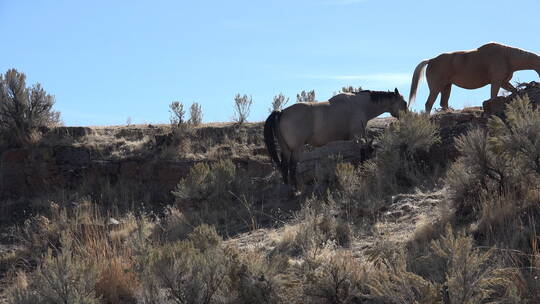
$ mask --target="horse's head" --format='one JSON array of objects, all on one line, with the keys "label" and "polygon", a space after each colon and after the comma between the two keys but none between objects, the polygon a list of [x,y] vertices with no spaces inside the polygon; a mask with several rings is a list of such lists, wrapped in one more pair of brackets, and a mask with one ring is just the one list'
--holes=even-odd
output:
[{"label": "horse's head", "polygon": [[400,111],[401,112],[407,112],[408,107],[403,97],[399,92],[397,88],[395,88],[394,95],[389,112],[393,117],[398,118],[399,118]]}]

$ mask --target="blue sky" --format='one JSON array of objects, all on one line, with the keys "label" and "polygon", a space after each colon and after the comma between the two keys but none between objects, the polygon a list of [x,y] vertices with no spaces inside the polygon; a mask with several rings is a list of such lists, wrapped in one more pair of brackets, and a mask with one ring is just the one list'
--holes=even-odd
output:
[{"label": "blue sky", "polygon": [[[13,68],[26,73],[29,85],[39,81],[49,93],[56,95],[56,109],[61,111],[65,125],[106,125],[125,124],[128,117],[135,123],[168,123],[168,104],[175,99],[188,104],[195,100],[202,105],[205,121],[229,121],[233,114],[233,98],[236,93],[252,95],[254,103],[249,121],[260,121],[266,117],[272,97],[281,92],[293,100],[299,91],[315,89],[318,100],[325,100],[345,85],[361,86],[366,89],[387,90],[397,87],[403,95],[408,96],[412,71],[421,60],[433,57],[443,52],[475,48],[489,41],[496,41],[540,53],[540,42],[538,38],[540,2],[536,0],[522,1],[426,1],[357,0],[219,1],[118,1],[0,0],[0,72]],[[456,108],[481,104],[489,95],[488,87],[476,90],[463,90],[454,86],[449,104]],[[422,110],[427,94],[427,84],[422,81],[414,108]],[[536,72],[517,72],[513,79],[523,81],[538,80]]]}]

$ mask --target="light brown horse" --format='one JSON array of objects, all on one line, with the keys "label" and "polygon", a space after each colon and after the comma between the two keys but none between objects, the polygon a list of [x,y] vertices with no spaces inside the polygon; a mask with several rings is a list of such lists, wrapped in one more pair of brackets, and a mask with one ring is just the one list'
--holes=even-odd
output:
[{"label": "light brown horse", "polygon": [[[353,94],[349,93],[339,94],[333,97],[328,102],[298,103],[292,105],[281,111],[275,111],[270,114],[265,123],[264,130],[264,136],[267,149],[272,159],[281,170],[284,182],[288,184],[290,178],[294,187],[297,187],[296,174],[297,162],[305,144],[309,144],[313,146],[322,146],[332,141],[352,139],[356,136],[365,136],[367,122],[383,113],[388,112],[394,117],[398,117],[400,111],[407,111],[407,104],[396,88],[394,92],[364,91]],[[282,154],[279,157],[276,147],[276,138]]]},{"label": "light brown horse", "polygon": [[411,86],[409,101],[409,107],[414,101],[418,85],[423,70],[427,65],[426,76],[430,92],[424,110],[429,114],[439,93],[441,93],[441,99],[440,104],[443,109],[447,109],[452,84],[467,89],[476,89],[491,83],[491,98],[496,97],[500,88],[513,92],[517,90],[509,83],[515,71],[524,70],[536,70],[540,77],[540,56],[520,49],[495,43],[488,43],[474,50],[445,53],[431,59],[420,62],[414,71]]}]

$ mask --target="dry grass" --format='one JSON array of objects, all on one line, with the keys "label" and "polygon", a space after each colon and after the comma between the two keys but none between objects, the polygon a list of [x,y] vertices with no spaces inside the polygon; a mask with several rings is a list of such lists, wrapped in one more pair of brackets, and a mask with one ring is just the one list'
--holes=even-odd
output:
[{"label": "dry grass", "polygon": [[[336,161],[329,167],[326,192],[317,196],[296,198],[303,207],[270,236],[229,240],[225,244],[221,238],[241,226],[246,230],[260,228],[260,223],[252,208],[253,194],[261,189],[246,182],[246,176],[230,160],[195,166],[189,176],[181,181],[176,189],[177,205],[158,215],[136,212],[119,216],[120,225],[108,225],[108,215],[87,201],[67,209],[54,204],[41,214],[33,217],[18,229],[18,243],[23,249],[1,256],[0,266],[10,268],[7,297],[13,303],[37,303],[45,296],[63,299],[67,296],[82,302],[131,303],[382,303],[537,303],[539,299],[540,251],[536,226],[540,218],[538,176],[528,153],[517,153],[519,146],[533,147],[528,141],[536,136],[517,137],[511,132],[520,126],[497,121],[494,132],[473,131],[458,141],[462,157],[452,168],[447,178],[448,202],[439,204],[435,220],[429,217],[435,213],[432,208],[421,217],[416,209],[427,208],[410,194],[404,204],[392,194],[426,185],[420,181],[433,176],[432,168],[419,157],[437,142],[436,129],[422,118],[413,115],[380,137],[382,148],[373,160],[357,167]],[[204,143],[212,146],[204,154],[219,157],[241,153],[259,140],[243,128],[235,133],[224,133]],[[384,224],[409,223],[408,232],[386,229]],[[120,138],[94,138],[97,147]],[[533,110],[520,104],[515,113],[529,113]],[[532,119],[523,129],[536,127],[537,119]],[[198,153],[195,142],[190,142],[191,153]],[[219,149],[240,145],[225,152]],[[467,207],[468,217],[461,217]],[[500,135],[505,141],[493,140]]]}]

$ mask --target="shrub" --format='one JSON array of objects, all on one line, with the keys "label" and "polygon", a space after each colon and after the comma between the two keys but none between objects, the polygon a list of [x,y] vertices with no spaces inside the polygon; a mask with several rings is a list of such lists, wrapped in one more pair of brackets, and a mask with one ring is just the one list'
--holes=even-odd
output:
[{"label": "shrub", "polygon": [[377,184],[376,172],[376,164],[373,162],[366,162],[358,168],[349,163],[341,163],[336,166],[335,174],[337,179],[338,191],[335,192],[337,202],[341,207],[340,209],[345,213],[344,216],[348,221],[352,221],[365,215],[372,214],[383,206],[385,202],[384,197],[385,195],[381,185]]},{"label": "shrub", "polygon": [[465,135],[459,137],[456,141],[456,146],[461,155],[448,171],[446,180],[451,198],[455,205],[458,213],[477,215],[482,206],[481,202],[489,197],[511,194],[518,197],[524,196],[530,186],[536,184],[540,175],[538,173],[538,162],[540,162],[540,138],[538,134],[540,122],[540,109],[533,110],[527,97],[514,99],[507,107],[505,114],[508,120],[504,121],[498,117],[491,117],[488,122],[488,131],[477,128],[471,130]]},{"label": "shrub", "polygon": [[312,91],[303,91],[298,94],[297,95],[297,102],[316,102],[315,97],[315,90],[310,90]]},{"label": "shrub", "polygon": [[49,303],[99,303],[94,291],[94,287],[97,280],[97,272],[95,268],[73,255],[71,250],[72,240],[69,236],[63,235],[61,242],[62,247],[57,256],[51,250],[47,253],[41,266],[37,269],[32,283],[32,287],[40,297]]},{"label": "shrub", "polygon": [[40,260],[47,252],[50,246],[57,247],[60,245],[60,240],[63,233],[71,233],[77,229],[73,224],[76,220],[69,217],[66,209],[62,208],[52,202],[50,209],[51,214],[50,218],[42,215],[37,215],[28,219],[17,229],[15,234],[21,245],[25,248],[26,254],[25,258],[34,263]]},{"label": "shrub", "polygon": [[311,303],[359,303],[366,292],[367,286],[367,273],[364,267],[357,262],[349,253],[337,253],[328,259],[319,267],[307,273],[304,284],[304,294],[315,300]]},{"label": "shrub", "polygon": [[219,161],[210,165],[203,163],[197,164],[191,168],[187,177],[183,179],[178,183],[176,188],[172,193],[176,199],[176,203],[181,211],[190,210],[184,214],[188,217],[188,222],[194,225],[205,223],[215,225],[219,232],[223,233],[232,227],[241,228],[252,228],[255,221],[251,206],[252,202],[250,197],[251,193],[251,186],[249,177],[237,171],[236,167],[230,159]]},{"label": "shrub", "polygon": [[184,123],[184,119],[185,113],[184,106],[181,102],[177,101],[173,101],[169,106],[170,120],[171,125],[174,127],[178,127]]},{"label": "shrub", "polygon": [[447,174],[446,183],[448,186],[450,197],[456,205],[456,210],[462,215],[475,214],[479,209],[480,198],[496,188],[500,194],[505,184],[505,180],[508,176],[509,163],[503,158],[491,151],[488,146],[488,136],[486,131],[478,128],[471,130],[466,134],[459,137],[456,141],[456,147],[461,154],[461,156],[450,168]]},{"label": "shrub", "polygon": [[217,248],[220,244],[222,242],[222,238],[218,235],[214,227],[206,224],[201,224],[203,225],[198,226],[194,229],[192,233],[190,233],[189,238],[192,242],[195,248],[203,252],[212,249]]},{"label": "shrub", "polygon": [[[377,139],[379,142],[380,147],[376,154],[376,160],[378,179],[383,180],[390,190],[401,190],[425,183],[426,178],[432,168],[425,156],[435,144],[440,143],[439,131],[437,126],[429,120],[429,117],[412,112],[408,112],[401,115],[399,121],[393,124],[382,133]],[[392,189],[393,186],[398,189]]]},{"label": "shrub", "polygon": [[328,203],[314,197],[307,200],[307,201],[295,218],[296,223],[287,228],[282,238],[278,243],[273,252],[274,254],[278,253],[282,253],[294,256],[298,256],[305,255],[314,249],[316,253],[320,249],[329,246],[331,247],[336,246],[347,247],[351,244],[352,233],[348,223],[341,220],[334,216],[338,208],[330,205],[335,203],[332,197],[328,197]]},{"label": "shrub", "polygon": [[520,251],[526,254],[535,254],[535,245],[533,241],[537,236],[536,228],[537,222],[540,218],[540,209],[538,205],[538,196],[524,199],[516,197],[512,192],[501,196],[483,199],[481,201],[481,209],[475,234],[480,244],[490,246],[496,246],[500,248],[507,248]]},{"label": "shrub", "polygon": [[198,163],[191,168],[188,176],[179,182],[175,190],[171,193],[180,200],[188,200],[197,204],[199,208],[209,211],[215,207],[214,204],[221,204],[221,201],[230,201],[230,195],[229,191],[233,190],[236,174],[236,168],[231,160],[221,160],[216,163],[211,165],[204,163]]},{"label": "shrub", "polygon": [[154,231],[154,239],[156,239],[165,242],[171,242],[186,239],[189,234],[193,229],[185,215],[177,208],[173,206],[165,208],[163,218],[159,222],[159,224]]},{"label": "shrub", "polygon": [[441,301],[439,290],[439,285],[431,282],[407,270],[407,264],[405,259],[403,253],[398,251],[397,254],[393,255],[391,260],[386,260],[369,276],[369,293],[375,299],[383,303],[449,303]]},{"label": "shrub", "polygon": [[[227,247],[225,254],[230,260],[230,266],[229,275],[230,279],[229,286],[229,293],[231,302],[247,304],[254,303],[275,304],[284,302],[280,293],[282,287],[282,283],[278,278],[278,272],[285,272],[287,265],[287,261],[280,263],[284,260],[275,259],[269,259],[264,253],[252,252],[250,251],[241,253],[236,249],[232,247]],[[288,298],[292,303],[292,299]]]},{"label": "shrub", "polygon": [[357,93],[362,91],[362,87],[344,86],[346,87],[342,87],[341,90],[342,93]]},{"label": "shrub", "polygon": [[490,298],[494,291],[493,286],[497,285],[498,278],[493,271],[495,263],[491,259],[494,253],[488,250],[484,252],[474,248],[472,238],[460,233],[454,234],[451,227],[447,226],[446,234],[438,240],[433,241],[431,247],[434,255],[438,256],[446,260],[447,269],[446,274],[446,284],[448,291],[448,297],[452,299],[452,303],[470,304],[477,303],[481,303]]},{"label": "shrub", "polygon": [[431,123],[428,117],[412,112],[408,112],[401,115],[399,121],[388,128],[378,139],[380,142],[380,149],[377,154],[377,164],[382,171],[381,173],[398,185],[410,186],[419,184],[427,169],[425,160],[421,158],[421,152],[429,152],[433,145],[440,143],[440,138],[438,134],[438,128],[435,124]]},{"label": "shrub", "polygon": [[228,279],[227,274],[228,265],[226,257],[219,248],[202,251],[197,250],[191,241],[186,240],[166,245],[155,252],[150,265],[152,277],[160,288],[163,288],[169,298],[173,299],[178,303],[213,303],[213,300],[219,297],[224,297],[226,284]]},{"label": "shrub", "polygon": [[286,104],[288,103],[289,99],[290,98],[287,98],[281,93],[273,97],[272,106],[273,107],[269,108],[269,112],[277,111],[281,111]]},{"label": "shrub", "polygon": [[540,108],[534,109],[527,95],[523,97],[516,97],[507,107],[505,111],[505,121],[496,116],[489,119],[488,126],[491,135],[489,139],[490,145],[493,152],[509,158],[514,158],[521,174],[525,175],[533,173],[540,174]]},{"label": "shrub", "polygon": [[338,164],[335,168],[335,175],[339,190],[337,194],[338,200],[347,214],[347,218],[356,218],[360,215],[370,214],[387,204],[387,199],[390,195],[402,191],[407,191],[416,186],[426,186],[434,183],[437,164],[430,163],[427,155],[432,147],[440,142],[437,126],[429,121],[429,118],[412,112],[404,113],[400,119],[378,136],[379,147],[376,151],[375,157],[362,163],[357,169],[350,164]]},{"label": "shrub", "polygon": [[199,103],[195,102],[193,102],[190,108],[190,116],[189,121],[188,121],[191,125],[196,126],[200,125],[202,123],[202,119],[203,115],[201,106]]},{"label": "shrub", "polygon": [[10,69],[3,75],[0,74],[0,136],[8,145],[18,147],[30,143],[33,135],[39,127],[46,126],[48,127],[60,124],[60,113],[52,110],[55,101],[54,96],[46,93],[39,83],[27,88],[25,74],[14,69]]},{"label": "shrub", "polygon": [[241,96],[240,94],[236,94],[234,98],[235,102],[234,107],[234,118],[233,116],[234,121],[238,123],[238,124],[242,124],[247,121],[247,119],[250,113],[250,109],[253,102],[252,101],[252,97],[250,96],[245,95]]}]

